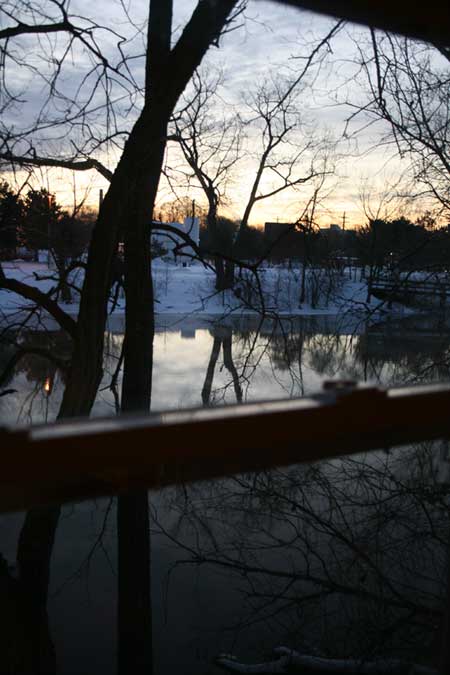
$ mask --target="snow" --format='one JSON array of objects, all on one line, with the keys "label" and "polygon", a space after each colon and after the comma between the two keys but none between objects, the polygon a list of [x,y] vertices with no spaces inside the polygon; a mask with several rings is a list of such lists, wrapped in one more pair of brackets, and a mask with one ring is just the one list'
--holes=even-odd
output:
[{"label": "snow", "polygon": [[407,673],[411,675],[438,675],[436,670],[417,664],[413,664],[394,659],[384,658],[374,661],[364,661],[353,659],[340,659],[324,658],[319,656],[303,654],[286,647],[278,647],[273,651],[279,657],[273,661],[255,664],[245,664],[238,661],[233,655],[223,654],[216,659],[216,664],[223,669],[231,672],[253,674],[277,674],[299,672],[337,673],[341,674],[380,675]]},{"label": "snow", "polygon": [[[308,270],[306,277],[306,301],[299,304],[301,277],[301,270],[298,266],[290,268],[283,266],[264,266],[258,271],[263,297],[258,291],[255,276],[246,270],[239,276],[235,291],[216,292],[214,286],[214,272],[199,262],[184,266],[173,262],[158,259],[153,262],[153,271],[155,298],[155,310],[157,315],[207,316],[258,315],[262,312],[269,316],[290,317],[296,316],[339,315],[345,312],[368,312],[387,311],[386,304],[374,298],[367,304],[367,286],[365,281],[355,281],[351,271],[333,272],[330,282],[330,273],[323,270]],[[56,284],[55,272],[49,268],[45,262],[27,262],[18,260],[2,264],[5,275],[34,286],[48,294]],[[14,315],[17,319],[32,305],[15,293],[0,289],[0,320]],[[74,317],[78,314],[79,295],[75,290],[72,304],[60,303],[61,308]],[[109,310],[115,315],[120,316],[124,314],[124,298],[122,290],[116,307]],[[84,271],[80,269],[72,273],[70,282],[81,288]],[[403,313],[408,310],[394,303],[389,313]]]}]

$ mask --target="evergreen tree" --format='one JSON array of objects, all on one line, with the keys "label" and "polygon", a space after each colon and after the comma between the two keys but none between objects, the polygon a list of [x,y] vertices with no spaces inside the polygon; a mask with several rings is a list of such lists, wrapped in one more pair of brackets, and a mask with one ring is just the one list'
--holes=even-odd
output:
[{"label": "evergreen tree", "polygon": [[61,216],[62,209],[57,203],[54,195],[44,188],[38,190],[30,189],[26,196],[25,203],[25,214],[21,236],[22,243],[29,249],[35,251],[37,260],[38,251],[42,249],[50,250],[52,238],[57,234],[58,222]]},{"label": "evergreen tree", "polygon": [[17,233],[22,224],[24,212],[23,203],[19,195],[15,194],[14,192],[6,181],[0,181],[0,253],[3,258],[14,257],[18,241]]}]

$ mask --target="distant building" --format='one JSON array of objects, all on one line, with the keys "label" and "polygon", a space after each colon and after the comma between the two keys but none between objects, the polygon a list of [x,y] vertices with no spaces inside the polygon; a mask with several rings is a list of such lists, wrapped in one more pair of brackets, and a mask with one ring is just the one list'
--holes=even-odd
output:
[{"label": "distant building", "polygon": [[[186,245],[184,238],[174,233],[159,231],[152,231],[152,243],[155,249],[159,249],[167,256],[175,262],[190,263],[195,255],[195,252],[191,245]],[[160,225],[168,225],[184,234],[189,236],[195,246],[199,246],[200,229],[199,218],[195,217],[186,217],[183,223],[171,222],[173,223],[161,223],[158,221],[153,221],[153,226],[155,229]]]},{"label": "distant building", "polygon": [[320,233],[326,235],[328,235],[332,233],[335,234],[339,235],[345,232],[341,227],[339,224],[330,224],[329,227],[321,227],[320,229]]}]

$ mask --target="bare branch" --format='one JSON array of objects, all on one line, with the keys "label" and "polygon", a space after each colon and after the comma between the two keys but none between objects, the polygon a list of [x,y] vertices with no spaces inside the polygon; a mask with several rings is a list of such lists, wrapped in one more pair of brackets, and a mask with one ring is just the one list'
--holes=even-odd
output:
[{"label": "bare branch", "polygon": [[15,279],[8,279],[0,266],[0,288],[11,291],[45,309],[72,338],[76,338],[77,330],[77,323],[72,317],[62,310],[60,306],[45,293],[44,293],[37,288]]},{"label": "bare branch", "polygon": [[113,172],[108,169],[100,162],[93,158],[87,158],[83,160],[71,159],[59,159],[48,157],[43,157],[35,155],[20,156],[9,152],[4,153],[0,153],[0,160],[26,167],[34,166],[47,167],[57,167],[77,171],[88,171],[94,169],[98,171],[101,175],[109,181],[112,179]]}]

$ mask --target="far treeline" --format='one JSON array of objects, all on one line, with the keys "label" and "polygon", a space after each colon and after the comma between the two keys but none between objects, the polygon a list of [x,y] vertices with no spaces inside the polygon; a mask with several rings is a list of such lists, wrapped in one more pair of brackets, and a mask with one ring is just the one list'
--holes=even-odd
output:
[{"label": "far treeline", "polygon": [[[333,266],[357,265],[383,268],[392,267],[403,269],[428,269],[445,270],[450,267],[450,227],[437,227],[428,213],[415,222],[403,217],[392,219],[369,219],[367,224],[356,229],[343,230],[337,226],[324,228],[312,223],[266,223],[265,229],[247,226],[234,249],[235,256],[242,260],[267,260],[272,262],[297,261],[306,265]],[[202,227],[200,233],[200,249],[206,258],[214,250],[226,257],[232,255],[233,243],[239,230],[239,223],[225,218],[218,218],[220,236],[214,245],[210,240],[207,229]]]},{"label": "far treeline", "polygon": [[[334,266],[355,265],[383,268],[447,270],[450,265],[450,227],[438,227],[426,213],[414,223],[403,217],[389,220],[373,219],[358,229],[344,230],[336,226],[322,228],[310,223],[267,223],[265,229],[247,226],[236,247],[234,244],[240,223],[223,217],[218,218],[217,237],[212,241],[203,217],[200,235],[200,252],[206,259],[216,254],[222,255],[225,259],[233,255],[242,260],[297,261],[308,265]],[[64,260],[80,258],[87,250],[95,217],[95,212],[80,207],[71,212],[59,205],[54,195],[44,188],[30,189],[24,195],[14,191],[6,181],[0,181],[0,259],[7,260],[20,257],[38,261],[38,250],[51,251],[55,259]],[[153,258],[163,253],[163,249],[153,251]]]},{"label": "far treeline", "polygon": [[410,270],[429,269],[447,271],[450,267],[450,226],[436,227],[428,213],[414,223],[407,218],[401,217],[390,219],[368,219],[367,224],[356,229],[344,230],[335,225],[328,228],[322,228],[309,224],[292,225],[281,223],[272,223],[270,229],[266,226],[262,247],[266,256],[273,260],[299,260],[306,265],[326,266],[332,264],[338,266],[353,265]]},{"label": "far treeline", "polygon": [[54,195],[44,188],[36,189],[31,188],[24,194],[14,191],[6,181],[0,179],[0,260],[7,260],[19,257],[38,261],[38,250],[50,250],[54,257],[63,260],[78,258],[88,247],[95,216],[92,212],[79,206],[70,212],[58,204]]}]

